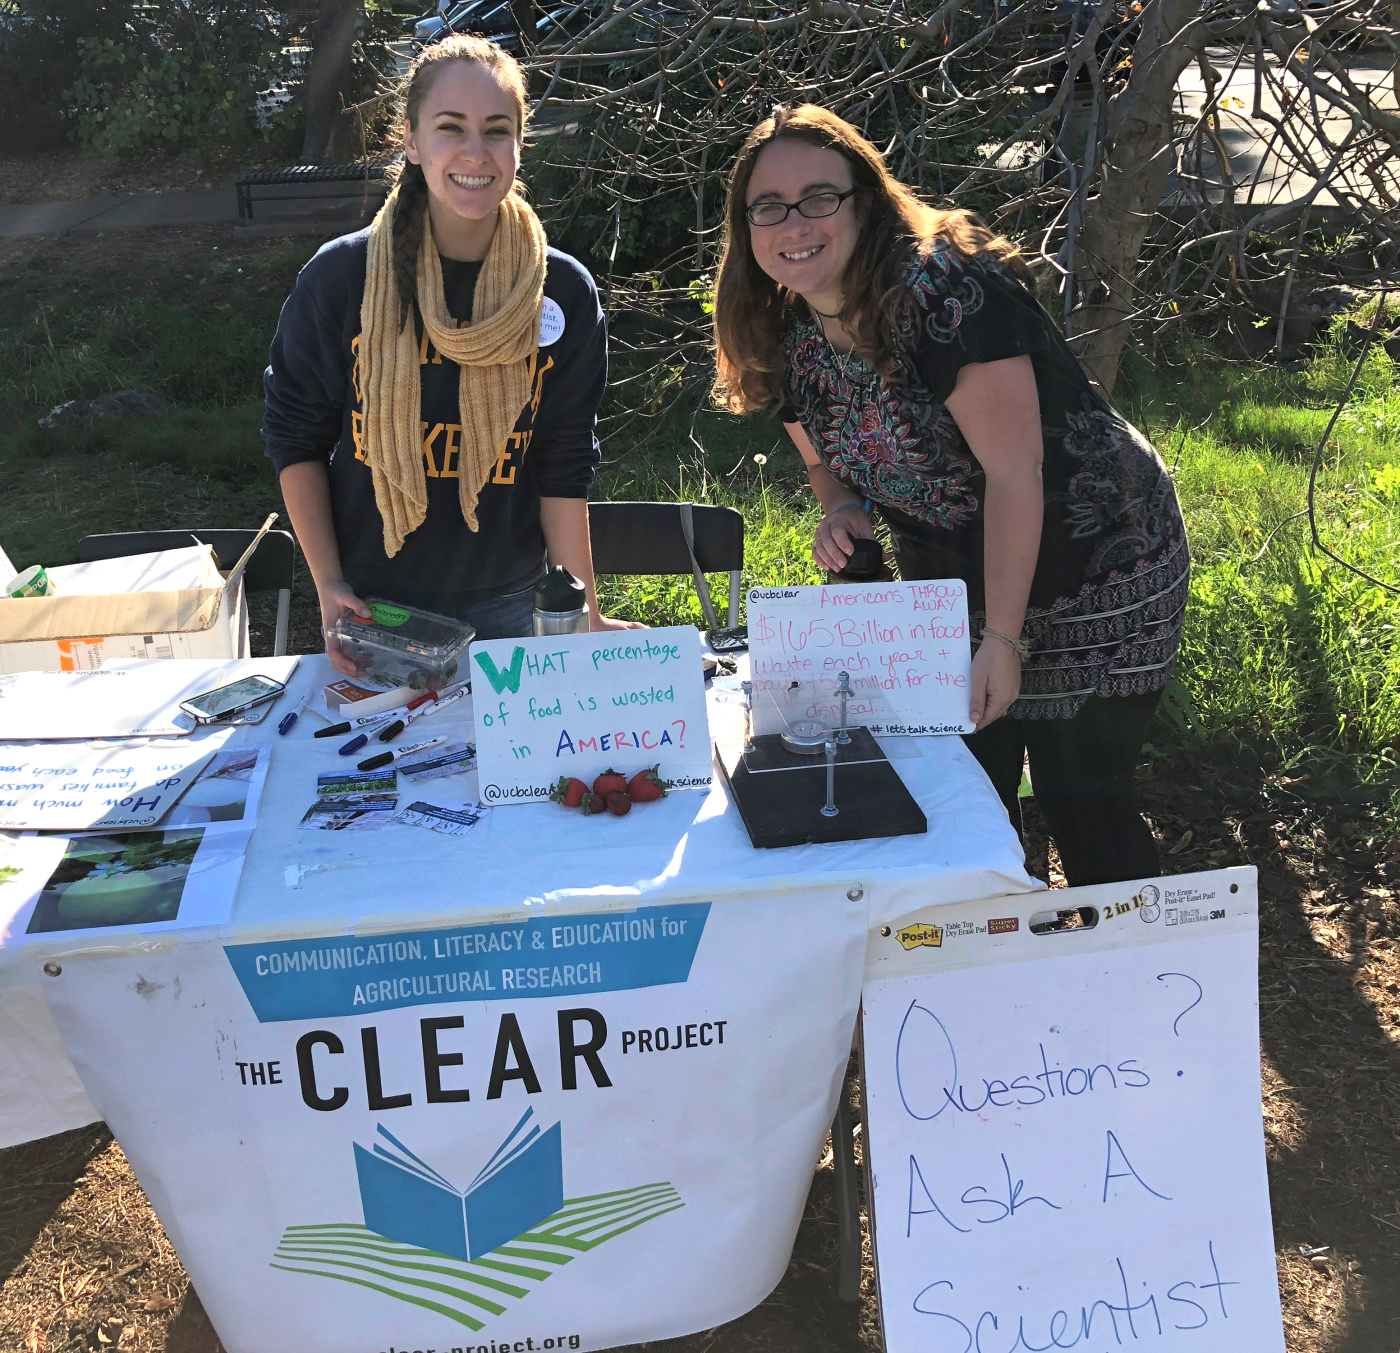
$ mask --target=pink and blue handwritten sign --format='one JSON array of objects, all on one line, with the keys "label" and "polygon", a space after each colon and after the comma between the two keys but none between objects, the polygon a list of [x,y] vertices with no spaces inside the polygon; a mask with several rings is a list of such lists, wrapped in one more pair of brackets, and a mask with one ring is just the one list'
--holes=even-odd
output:
[{"label": "pink and blue handwritten sign", "polygon": [[783,723],[801,719],[839,722],[838,681],[846,672],[852,693],[847,706],[848,721],[878,734],[928,735],[970,732],[974,728],[968,716],[970,656],[966,587],[960,579],[851,585],[758,589],[749,592],[748,620],[756,734],[780,732]]}]

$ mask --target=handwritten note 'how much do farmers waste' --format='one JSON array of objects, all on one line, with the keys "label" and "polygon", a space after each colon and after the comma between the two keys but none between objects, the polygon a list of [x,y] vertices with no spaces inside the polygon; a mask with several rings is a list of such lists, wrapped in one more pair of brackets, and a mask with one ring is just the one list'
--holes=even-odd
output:
[{"label": "handwritten note 'how much do farmers waste'", "polygon": [[653,765],[676,788],[708,788],[712,773],[699,635],[690,627],[474,642],[470,652],[481,802],[498,804],[546,799],[562,775],[590,782],[609,767],[630,775]]},{"label": "handwritten note 'how much do farmers waste'", "polygon": [[181,743],[136,747],[96,747],[68,742],[11,746],[0,751],[0,829],[46,829],[58,831],[115,830],[143,830],[162,820],[197,777],[215,752],[217,744],[206,741],[196,744]]},{"label": "handwritten note 'how much do farmers waste'", "polygon": [[886,734],[936,734],[968,732],[970,650],[965,583],[951,580],[751,590],[748,598],[749,639],[754,697],[754,731],[758,734],[778,732],[795,718],[839,722],[839,706],[835,694],[841,671],[847,672],[854,695],[846,707],[849,722]]},{"label": "handwritten note 'how much do farmers waste'", "polygon": [[[1107,1350],[1128,1347],[1172,1353],[1284,1353],[1266,1175],[1259,1075],[1256,876],[1252,867],[926,909],[870,935],[863,1000],[863,1038],[877,1274],[887,1348],[893,1353],[1003,1353],[1033,1349]],[[1094,908],[1093,927],[1035,934],[1031,921],[1054,908]]]}]

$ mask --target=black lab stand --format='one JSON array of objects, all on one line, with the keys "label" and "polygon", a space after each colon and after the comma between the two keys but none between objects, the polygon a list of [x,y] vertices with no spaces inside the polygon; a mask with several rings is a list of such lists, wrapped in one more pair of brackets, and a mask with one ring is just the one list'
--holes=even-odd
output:
[{"label": "black lab stand", "polygon": [[808,756],[788,751],[777,734],[755,737],[746,753],[729,760],[716,748],[716,763],[729,786],[754,848],[766,848],[927,833],[926,817],[871,734],[864,727],[849,728],[850,742],[837,747],[834,801],[839,813],[829,818],[820,812],[827,800],[827,765],[825,755]]}]

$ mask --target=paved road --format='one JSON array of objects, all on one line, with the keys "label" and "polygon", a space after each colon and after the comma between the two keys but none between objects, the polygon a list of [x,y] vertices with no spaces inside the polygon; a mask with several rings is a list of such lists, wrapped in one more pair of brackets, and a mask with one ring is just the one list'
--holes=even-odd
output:
[{"label": "paved road", "polygon": [[[1235,185],[1242,221],[1258,211],[1298,201],[1314,188],[1317,179],[1297,167],[1275,139],[1271,118],[1281,119],[1286,115],[1276,92],[1265,80],[1261,92],[1259,120],[1251,117],[1255,96],[1255,79],[1252,60],[1231,75],[1232,53],[1222,49],[1208,53],[1225,82],[1215,91],[1220,108],[1221,139]],[[1357,52],[1348,69],[1358,87],[1371,86],[1370,96],[1377,106],[1393,112],[1400,108],[1396,95],[1392,61],[1382,51]],[[1197,66],[1191,65],[1177,86],[1177,110],[1182,125],[1197,122],[1206,101],[1205,83]],[[1217,157],[1208,154],[1201,167],[1203,184],[1174,183],[1169,190],[1169,202],[1179,191],[1185,199],[1202,190],[1217,203],[1225,193],[1224,180]],[[1373,168],[1395,201],[1400,195],[1400,168],[1388,154],[1376,154]],[[1323,131],[1333,149],[1341,143],[1352,126],[1346,113],[1328,111],[1323,118]],[[1343,188],[1373,200],[1379,185],[1368,177]],[[1326,164],[1333,151],[1309,135],[1305,148],[1322,164]],[[1318,208],[1336,207],[1338,198],[1324,188],[1315,198]],[[1292,118],[1290,131],[1299,136],[1313,119],[1310,109],[1307,118]],[[1269,71],[1278,71],[1277,60],[1271,55],[1265,57]]]}]

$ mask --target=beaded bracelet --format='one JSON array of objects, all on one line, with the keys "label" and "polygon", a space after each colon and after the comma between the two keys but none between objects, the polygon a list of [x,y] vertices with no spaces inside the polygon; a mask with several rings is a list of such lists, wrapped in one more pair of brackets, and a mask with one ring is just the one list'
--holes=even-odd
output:
[{"label": "beaded bracelet", "polygon": [[1010,636],[984,625],[982,631],[982,635],[984,639],[988,637],[994,638],[1012,648],[1023,662],[1029,658],[1031,651],[1028,643],[1025,639]]}]

